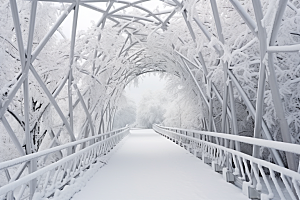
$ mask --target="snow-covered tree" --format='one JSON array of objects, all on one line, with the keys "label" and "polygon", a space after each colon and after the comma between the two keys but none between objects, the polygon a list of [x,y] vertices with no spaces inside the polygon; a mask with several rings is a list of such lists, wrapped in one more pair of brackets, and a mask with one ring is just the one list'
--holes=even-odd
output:
[{"label": "snow-covered tree", "polygon": [[114,122],[113,126],[115,130],[116,129],[124,127],[127,125],[132,125],[136,120],[136,107],[135,102],[127,98],[126,96],[122,95],[119,100],[117,106],[117,110],[114,118]]},{"label": "snow-covered tree", "polygon": [[141,100],[137,108],[137,126],[139,127],[148,128],[152,128],[153,123],[154,124],[161,124],[164,119],[164,115],[166,111],[166,106],[168,102],[168,100],[165,94],[157,93],[152,92],[154,91],[150,91],[146,93],[145,93],[141,99]]}]

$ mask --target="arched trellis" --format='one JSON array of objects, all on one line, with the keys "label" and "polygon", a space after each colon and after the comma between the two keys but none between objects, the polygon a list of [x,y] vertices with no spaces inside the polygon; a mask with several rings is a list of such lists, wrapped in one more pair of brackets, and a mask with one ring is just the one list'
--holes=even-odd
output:
[{"label": "arched trellis", "polygon": [[[11,9],[19,55],[18,60],[21,66],[21,71],[16,75],[14,80],[2,95],[0,115],[2,124],[6,129],[21,156],[34,152],[34,147],[31,123],[37,119],[30,119],[31,111],[28,74],[33,75],[49,101],[39,116],[40,120],[50,103],[58,114],[62,122],[57,132],[51,130],[49,134],[54,144],[63,129],[69,136],[71,142],[76,140],[75,134],[79,138],[102,133],[111,129],[113,114],[113,103],[118,97],[126,85],[128,81],[143,73],[154,71],[162,71],[177,75],[191,80],[209,112],[206,117],[207,123],[207,130],[239,135],[239,126],[235,106],[237,95],[246,107],[249,114],[254,120],[254,137],[259,138],[261,134],[264,139],[273,140],[273,136],[267,123],[263,118],[264,114],[264,102],[266,90],[266,83],[271,95],[278,122],[282,140],[291,144],[291,132],[286,117],[286,109],[283,103],[277,80],[275,57],[279,52],[286,54],[299,51],[300,47],[296,42],[290,44],[278,42],[283,33],[280,29],[287,9],[291,12],[298,13],[297,4],[286,0],[277,1],[275,6],[264,1],[240,2],[236,0],[220,1],[164,1],[168,6],[168,10],[157,12],[152,12],[140,4],[147,0],[131,2],[123,1],[88,1],[83,0],[73,1],[51,1],[67,3],[67,6],[47,33],[38,43],[34,44],[35,25],[38,2],[43,2],[35,0],[31,1],[30,19],[28,25],[27,45],[25,49],[16,0],[9,0]],[[73,16],[72,30],[66,74],[51,92],[46,84],[42,79],[34,63],[53,35],[73,9]],[[233,63],[235,54],[254,50],[260,55],[253,60],[249,60],[248,64],[256,66],[257,92],[256,97],[249,97],[249,93],[245,91],[233,67],[240,62]],[[13,115],[9,107],[22,86],[23,88],[22,107],[24,111],[21,121],[17,115],[13,117],[20,120],[25,132],[25,152],[6,115],[9,111]],[[77,35],[77,27],[78,13],[81,6],[102,13],[102,17],[88,33]],[[231,17],[224,5],[227,5],[230,12],[234,11],[239,25],[248,31],[243,37],[249,37],[233,48],[229,47],[230,41],[234,35],[224,34],[226,19]],[[74,134],[74,108],[80,103],[86,115],[80,133]],[[67,92],[68,100],[68,111],[63,111],[56,98],[64,88]],[[94,80],[93,87],[86,87],[77,80],[78,74],[85,74],[89,79]],[[297,164],[293,154],[287,153],[286,156],[288,168],[297,171]],[[221,67],[223,74],[223,86],[214,82],[214,69],[219,71]],[[275,150],[271,148],[271,153],[274,160],[278,165],[285,166],[281,155]],[[90,97],[91,90],[101,86],[101,93],[96,101]],[[182,32],[174,38],[167,38],[173,36],[168,30],[176,30],[177,21]],[[204,14],[211,14],[209,18],[197,10],[202,5],[206,8],[212,8]],[[135,14],[121,13],[128,8],[138,9]],[[107,3],[105,10],[94,5],[98,2],[103,2]],[[29,173],[36,171],[36,165],[33,161],[29,166]],[[253,156],[258,158],[259,148],[254,145]],[[222,106],[220,113],[216,113],[215,102]],[[215,120],[216,116],[220,116],[221,122],[218,129]],[[239,142],[230,147],[239,150]],[[228,146],[225,141],[215,141],[222,145]],[[109,37],[115,42],[110,41],[105,45]],[[69,150],[69,155],[75,150]],[[251,48],[253,44],[258,48]],[[298,82],[294,77],[293,82]]]}]

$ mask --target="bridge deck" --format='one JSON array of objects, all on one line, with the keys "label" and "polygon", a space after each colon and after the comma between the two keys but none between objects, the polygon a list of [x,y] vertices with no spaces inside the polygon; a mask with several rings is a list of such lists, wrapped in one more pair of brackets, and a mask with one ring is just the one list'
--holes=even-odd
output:
[{"label": "bridge deck", "polygon": [[237,199],[242,200],[247,198],[242,194],[241,190],[230,184],[225,182],[220,174],[216,173],[207,165],[203,164],[201,160],[195,157],[182,148],[156,133],[152,130],[132,130],[130,135],[121,142],[117,148],[112,154],[106,166],[100,169],[80,192],[74,195],[73,200],[92,199],[123,200],[182,200],[215,200],[227,200]]}]

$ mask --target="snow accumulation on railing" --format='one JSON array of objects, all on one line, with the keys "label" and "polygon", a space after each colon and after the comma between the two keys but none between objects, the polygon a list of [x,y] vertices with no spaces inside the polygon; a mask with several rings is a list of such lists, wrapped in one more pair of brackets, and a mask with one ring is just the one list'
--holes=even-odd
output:
[{"label": "snow accumulation on railing", "polygon": [[[74,180],[93,164],[100,162],[99,158],[105,155],[120,141],[129,133],[129,128],[127,127],[116,130],[103,134],[72,142],[56,147],[28,155],[4,162],[0,163],[0,172],[3,172],[7,174],[8,170],[15,171],[14,176],[10,177],[10,180],[7,184],[0,187],[0,200],[5,199],[39,199],[48,198],[54,195],[55,191],[58,189],[63,189],[65,185],[74,183]],[[34,172],[21,177],[20,176],[27,166],[32,168],[31,163],[32,161],[38,163],[38,168]],[[57,153],[61,152],[62,151],[68,155],[57,161],[49,158]]]},{"label": "snow accumulation on railing", "polygon": [[299,155],[300,153],[300,145],[279,142],[227,134],[203,131],[182,129],[169,127],[165,127],[158,125],[153,125],[153,130],[182,146],[201,159],[206,163],[211,165],[216,172],[221,172],[225,180],[234,184],[242,188],[243,193],[251,199],[287,199],[300,200],[300,173],[261,159],[250,156],[237,150],[240,146],[240,143],[244,143],[254,145],[270,148],[285,152],[290,152]]}]

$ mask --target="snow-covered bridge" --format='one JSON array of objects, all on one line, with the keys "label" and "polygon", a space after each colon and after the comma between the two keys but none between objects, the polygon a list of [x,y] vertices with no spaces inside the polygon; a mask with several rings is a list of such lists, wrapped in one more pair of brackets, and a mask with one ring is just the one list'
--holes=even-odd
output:
[{"label": "snow-covered bridge", "polygon": [[221,174],[213,172],[210,167],[202,162],[184,149],[149,129],[142,129],[138,130],[130,130],[131,134],[120,144],[108,159],[106,158],[107,165],[102,168],[95,174],[81,191],[75,195],[72,199],[76,200],[87,199],[93,200],[100,199],[115,199],[130,200],[134,199],[153,200],[164,200],[168,199],[173,200],[191,200],[196,199],[202,200],[235,199],[248,199],[241,192],[240,188],[234,187],[224,181]]},{"label": "snow-covered bridge", "polygon": [[[103,158],[108,157],[112,148],[129,134],[129,127],[115,129],[114,124],[124,89],[130,82],[147,73],[160,73],[172,79],[174,97],[180,95],[180,114],[169,112],[168,119],[160,122],[165,126],[153,126],[156,131],[191,152],[223,176],[224,180],[240,187],[247,198],[282,199],[300,199],[299,151],[300,135],[300,61],[299,28],[300,4],[298,0],[254,0],[250,1],[234,0],[166,0],[162,1],[150,0],[127,1],[119,0],[1,0],[0,9],[0,142],[0,199],[28,199],[61,198],[81,189],[81,183],[107,162]],[[88,14],[84,10],[94,14],[91,27],[78,31],[78,22]],[[61,27],[71,26],[70,36],[66,36]],[[208,193],[221,190],[212,187]],[[191,187],[182,190],[191,193]],[[203,193],[194,188],[194,194]],[[199,179],[195,185],[204,184]],[[214,181],[217,187],[218,177]],[[133,133],[129,138],[135,138]]]},{"label": "snow-covered bridge", "polygon": [[[258,145],[278,150],[295,153],[300,152],[299,145],[257,139],[211,132],[187,130],[171,128],[154,125],[155,132],[149,129],[137,129],[129,131],[127,127],[119,130],[70,143],[1,163],[0,168],[9,174],[8,169],[14,166],[19,166],[16,175],[26,167],[27,163],[38,160],[42,162],[55,153],[65,149],[78,149],[88,143],[89,146],[58,161],[48,165],[39,165],[39,169],[22,177],[12,176],[10,182],[0,188],[1,199],[19,199],[30,198],[30,189],[34,186],[33,199],[97,199],[188,199],[192,200],[197,199],[293,199],[299,198],[299,186],[300,174],[263,160],[258,159],[230,148],[228,148],[208,141],[213,137],[219,141],[224,139],[231,143],[237,143],[241,142]],[[275,175],[280,173],[280,178]]]}]

